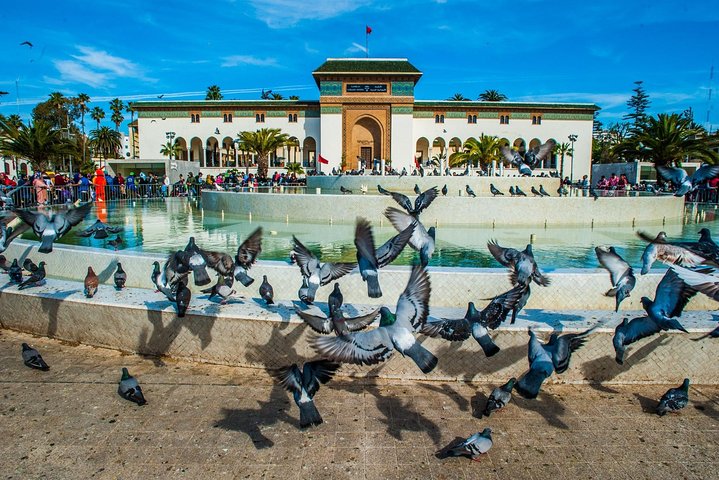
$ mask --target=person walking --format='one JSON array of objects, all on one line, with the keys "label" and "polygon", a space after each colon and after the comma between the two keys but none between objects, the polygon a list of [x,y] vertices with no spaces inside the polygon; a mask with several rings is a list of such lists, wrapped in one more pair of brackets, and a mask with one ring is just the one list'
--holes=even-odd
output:
[{"label": "person walking", "polygon": [[105,203],[105,195],[106,179],[102,168],[98,168],[95,172],[95,176],[93,180],[95,191],[95,201]]}]

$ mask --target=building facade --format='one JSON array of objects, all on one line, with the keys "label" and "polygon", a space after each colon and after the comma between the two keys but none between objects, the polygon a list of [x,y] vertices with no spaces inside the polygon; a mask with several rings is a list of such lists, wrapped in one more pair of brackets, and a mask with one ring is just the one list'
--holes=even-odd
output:
[{"label": "building facade", "polygon": [[[293,144],[275,152],[270,159],[270,171],[279,169],[291,162],[301,162],[306,169],[336,170],[369,169],[387,164],[400,171],[404,168],[410,171],[420,164],[437,166],[442,172],[451,153],[459,151],[468,139],[491,135],[522,152],[553,139],[558,143],[569,142],[572,135],[575,155],[566,155],[564,163],[554,155],[541,164],[542,170],[559,171],[575,179],[590,174],[593,114],[599,108],[593,104],[586,104],[460,101],[431,101],[415,100],[414,89],[423,74],[406,59],[369,59],[329,59],[312,73],[319,90],[320,100],[274,100],[166,101],[136,102],[132,105],[139,115],[131,133],[131,149],[142,160],[160,159],[162,146],[172,141],[179,146],[178,161],[195,162],[204,173],[218,173],[231,168],[251,168],[255,165],[252,153],[240,151],[235,142],[239,132],[268,128],[278,128],[293,139]],[[502,174],[513,175],[517,171],[507,167]],[[320,156],[328,163],[323,165],[318,161]]]}]

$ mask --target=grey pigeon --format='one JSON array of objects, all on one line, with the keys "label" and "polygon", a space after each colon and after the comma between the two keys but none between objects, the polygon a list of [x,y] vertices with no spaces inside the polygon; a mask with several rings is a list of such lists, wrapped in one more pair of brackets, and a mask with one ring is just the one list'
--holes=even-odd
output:
[{"label": "grey pigeon", "polygon": [[515,387],[520,395],[526,398],[533,399],[537,397],[543,382],[547,378],[554,372],[554,365],[551,354],[537,338],[531,328],[528,332],[530,337],[528,348],[528,358],[530,369],[518,382]]},{"label": "grey pigeon", "polygon": [[120,262],[117,263],[117,268],[113,276],[115,287],[119,290],[124,288],[127,280],[127,275],[125,271],[124,271]]},{"label": "grey pigeon", "polygon": [[135,377],[131,376],[127,368],[123,367],[122,370],[122,375],[118,387],[118,394],[125,399],[133,402],[140,406],[147,404],[141,388]]},{"label": "grey pigeon", "polygon": [[607,248],[603,247],[596,247],[595,252],[599,262],[605,269],[609,271],[612,284],[612,288],[605,293],[606,296],[615,297],[615,310],[617,312],[622,301],[629,296],[636,283],[636,279],[634,275],[631,266],[618,254],[613,246]]},{"label": "grey pigeon", "polygon": [[328,318],[295,308],[296,312],[301,319],[316,332],[323,334],[329,334],[334,331],[337,336],[341,336],[353,332],[362,330],[372,323],[379,314],[379,309],[376,309],[368,314],[362,315],[355,317],[346,317],[340,309],[332,309]]},{"label": "grey pigeon", "polygon": [[527,197],[526,193],[521,190],[519,186],[515,186],[515,194],[518,196],[522,196]]},{"label": "grey pigeon", "polygon": [[22,282],[22,273],[23,269],[19,266],[17,258],[13,260],[11,265],[8,269],[8,273],[10,280],[14,283],[18,283],[18,284]]},{"label": "grey pigeon", "polygon": [[345,188],[344,186],[340,186],[340,191],[344,194],[352,194],[352,190],[350,189]]},{"label": "grey pigeon", "polygon": [[673,412],[677,412],[687,406],[689,400],[688,395],[688,391],[690,380],[686,377],[680,387],[669,389],[661,398],[657,407],[656,411],[659,416],[663,416],[667,413]]},{"label": "grey pigeon", "polygon": [[263,281],[259,288],[259,292],[262,299],[269,305],[274,303],[273,298],[274,294],[272,285],[268,281],[266,275],[263,275]]},{"label": "grey pigeon", "polygon": [[25,280],[19,284],[18,289],[20,290],[31,287],[40,285],[44,282],[46,274],[45,266],[45,262],[41,261],[38,265],[36,270],[31,273],[30,277]]},{"label": "grey pigeon", "polygon": [[95,223],[91,226],[82,231],[81,231],[76,234],[81,237],[88,237],[92,236],[96,239],[103,239],[107,238],[109,233],[115,234],[120,233],[124,228],[120,226],[113,227],[106,224],[99,219],[97,219]]},{"label": "grey pigeon", "polygon": [[570,333],[561,335],[555,332],[552,333],[545,347],[550,353],[554,365],[554,369],[557,374],[562,374],[568,369],[571,358],[571,354],[583,346],[586,342],[588,335],[601,325],[594,325],[596,326],[579,333]]},{"label": "grey pigeon", "polygon": [[423,192],[417,192],[418,196],[413,205],[407,196],[403,194],[386,190],[379,185],[378,188],[379,193],[390,196],[404,209],[411,215],[418,217],[420,213],[431,205],[438,195],[437,187],[433,187]]},{"label": "grey pigeon", "polygon": [[176,304],[178,316],[180,318],[184,317],[189,306],[191,299],[191,292],[184,282],[179,282],[176,294]]},{"label": "grey pigeon", "polygon": [[460,444],[438,455],[443,458],[462,456],[466,456],[478,462],[480,455],[485,454],[492,448],[493,443],[490,428],[486,428],[480,433],[476,433],[460,443]]},{"label": "grey pigeon", "polygon": [[542,196],[548,196],[546,197],[552,196],[542,187],[544,186],[540,184],[539,191]]},{"label": "grey pigeon", "polygon": [[207,289],[201,290],[201,293],[205,293],[209,294],[208,299],[212,299],[216,295],[222,298],[220,304],[225,305],[231,296],[237,292],[231,288],[234,283],[234,279],[232,275],[224,276],[218,274],[218,279],[215,285]]},{"label": "grey pigeon", "polygon": [[719,302],[719,276],[717,269],[709,267],[701,267],[697,270],[688,269],[673,264],[670,268],[677,273],[677,274],[683,281],[694,289]]},{"label": "grey pigeon", "polygon": [[688,302],[698,291],[682,280],[675,271],[670,269],[665,274],[656,289],[654,301],[646,297],[642,297],[641,302],[643,307],[647,313],[648,317],[655,321],[659,325],[669,325],[673,328],[687,332],[674,317],[680,316],[684,308]]},{"label": "grey pigeon", "polygon": [[520,285],[527,286],[533,281],[539,285],[547,287],[550,283],[550,279],[540,271],[534,259],[531,243],[527,245],[524,251],[519,251],[513,248],[508,248],[502,247],[494,240],[489,240],[487,246],[490,252],[497,261],[504,266],[510,268],[510,279],[513,285]]},{"label": "grey pigeon", "polygon": [[420,188],[419,188],[418,184],[415,184],[414,189],[415,194],[419,195],[421,192]]},{"label": "grey pigeon", "polygon": [[412,213],[413,209],[413,206],[409,198],[405,195],[401,193],[397,192],[393,192],[385,189],[378,185],[378,190],[381,194],[390,196],[403,208],[409,213]]},{"label": "grey pigeon", "polygon": [[306,247],[293,235],[293,253],[302,274],[308,281],[308,286],[307,299],[313,303],[318,288],[338,279],[348,273],[357,265],[353,263],[323,263]]},{"label": "grey pigeon", "polygon": [[[643,317],[636,317],[629,321],[626,317],[615,329],[615,333],[613,339],[613,344],[615,351],[615,359],[618,364],[622,365],[624,362],[626,347],[639,340],[648,337],[664,330],[675,329],[675,326],[666,324],[662,327],[649,317],[645,316]],[[683,329],[675,320],[676,324]]]},{"label": "grey pigeon", "polygon": [[158,261],[153,262],[153,271],[151,274],[151,279],[158,292],[162,292],[171,302],[176,302],[175,294],[180,284],[186,284],[190,269],[187,263],[188,254],[182,251],[178,251],[170,255],[161,269]]},{"label": "grey pigeon", "polygon": [[379,249],[375,249],[374,237],[370,223],[365,218],[358,218],[356,223],[355,236],[355,245],[357,249],[357,257],[359,269],[363,280],[367,283],[368,293],[369,298],[378,298],[383,296],[379,282],[379,269],[394,261],[404,248],[414,233],[416,222],[411,223],[408,227],[382,245]]},{"label": "grey pigeon", "polygon": [[189,255],[187,263],[192,271],[195,285],[199,286],[203,286],[211,283],[211,280],[206,269],[207,265],[207,258],[204,253],[197,245],[194,237],[190,237],[188,243],[183,251]]},{"label": "grey pigeon", "polygon": [[524,156],[524,163],[528,165],[530,168],[534,168],[538,167],[541,161],[548,158],[554,149],[556,145],[556,141],[550,139],[545,143],[529,149]]},{"label": "grey pigeon", "polygon": [[503,196],[504,194],[500,191],[491,183],[490,184],[490,193],[494,196],[501,195]]},{"label": "grey pigeon", "polygon": [[426,321],[420,332],[433,337],[438,336],[451,341],[462,341],[467,339],[470,335],[478,342],[486,357],[490,357],[501,351],[489,335],[488,329],[496,329],[514,307],[524,291],[521,287],[516,287],[511,290],[497,296],[480,312],[476,308],[473,302],[469,302],[465,317],[460,319],[444,319],[437,321]]},{"label": "grey pigeon", "polygon": [[37,350],[31,347],[26,343],[22,343],[22,358],[25,365],[31,368],[40,370],[44,371],[48,371],[50,368]]},{"label": "grey pigeon", "polygon": [[306,362],[301,371],[296,364],[275,370],[271,373],[283,387],[293,394],[293,398],[300,411],[300,427],[304,428],[313,425],[320,425],[323,421],[314,403],[314,397],[321,385],[327,383],[340,367],[339,363],[331,362],[324,359],[311,362]]},{"label": "grey pigeon", "polygon": [[388,359],[395,350],[411,358],[424,373],[432,372],[437,363],[437,358],[416,341],[413,333],[421,329],[427,318],[431,288],[428,274],[422,266],[414,265],[407,286],[397,302],[395,315],[386,306],[380,307],[380,323],[378,328],[364,332],[348,333],[337,337],[325,336],[314,338],[311,342],[312,347],[320,354],[332,360],[350,363],[372,365]]},{"label": "grey pigeon", "polygon": [[530,189],[531,193],[532,193],[536,196],[542,197],[543,195],[532,185]]},{"label": "grey pigeon", "polygon": [[23,262],[23,266],[22,264],[24,270],[30,272],[28,273],[33,273],[37,271],[38,267],[30,258],[26,258]]},{"label": "grey pigeon", "polygon": [[312,305],[313,301],[308,298],[309,285],[307,277],[302,276],[302,284],[298,291],[298,296],[299,300],[307,305]]},{"label": "grey pigeon", "polygon": [[467,194],[472,197],[476,197],[476,195],[475,193],[469,185],[467,184],[465,188]]},{"label": "grey pigeon", "polygon": [[53,242],[57,240],[67,233],[74,226],[80,223],[89,212],[92,207],[92,203],[88,202],[76,208],[72,208],[62,212],[54,214],[49,217],[37,211],[14,209],[13,212],[24,222],[32,228],[34,233],[41,239],[41,245],[38,252],[44,253],[48,253],[52,252]]},{"label": "grey pigeon", "polygon": [[343,296],[340,288],[339,283],[335,283],[333,290],[330,294],[327,302],[329,310],[331,316],[341,308],[343,303]]},{"label": "grey pigeon", "polygon": [[515,196],[515,190],[514,186],[510,186],[509,188],[509,192],[512,197]]},{"label": "grey pigeon", "polygon": [[694,266],[705,262],[705,258],[678,244],[669,243],[665,232],[661,232],[654,238],[642,231],[638,231],[637,235],[644,240],[649,242],[642,255],[642,275],[647,274],[655,261],[658,260],[668,264],[678,264],[684,266]]},{"label": "grey pigeon", "polygon": [[445,196],[447,195],[448,191],[447,184],[445,184],[441,191],[442,195]]},{"label": "grey pigeon", "polygon": [[430,227],[429,229],[425,229],[424,225],[416,218],[411,215],[389,206],[384,213],[398,232],[403,232],[414,224],[414,229],[408,242],[411,248],[412,248],[420,253],[420,261],[423,266],[427,266],[435,250],[435,227]]},{"label": "grey pigeon", "polygon": [[532,176],[532,170],[529,165],[526,164],[524,159],[521,154],[517,151],[505,145],[500,148],[500,152],[506,161],[515,166],[516,166],[521,176]]},{"label": "grey pigeon", "polygon": [[256,261],[261,252],[262,228],[260,226],[252,232],[238,248],[234,260],[228,255],[221,252],[207,251],[203,251],[208,266],[213,269],[222,276],[234,275],[235,280],[239,281],[243,286],[247,287],[253,283],[254,279],[249,276],[247,272]]},{"label": "grey pigeon", "polygon": [[674,195],[680,197],[692,192],[702,184],[710,180],[719,176],[719,165],[702,165],[690,178],[684,169],[676,167],[664,166],[658,165],[655,169],[665,181],[670,181],[677,189]]},{"label": "grey pigeon", "polygon": [[514,388],[516,382],[516,378],[512,377],[507,383],[499,387],[496,387],[491,393],[488,399],[485,407],[483,411],[483,416],[489,417],[492,413],[500,410],[506,406],[510,401],[512,396],[511,393]]},{"label": "grey pigeon", "polygon": [[531,289],[529,284],[523,288],[522,294],[512,310],[511,320],[510,324],[515,324],[517,316],[526,305],[531,294]]}]

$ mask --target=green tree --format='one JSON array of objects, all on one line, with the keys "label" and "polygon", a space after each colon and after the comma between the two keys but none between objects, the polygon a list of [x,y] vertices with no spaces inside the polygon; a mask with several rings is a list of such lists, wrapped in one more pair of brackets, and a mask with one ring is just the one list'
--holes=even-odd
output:
[{"label": "green tree", "polygon": [[701,128],[693,128],[692,121],[682,114],[660,114],[655,117],[648,117],[632,130],[632,135],[614,147],[615,153],[630,159],[639,159],[653,162],[657,165],[679,165],[684,159],[694,159],[713,164],[719,162],[719,155],[716,151],[717,144],[713,138],[705,135],[705,131]]},{"label": "green tree", "polygon": [[305,172],[303,168],[301,163],[297,162],[291,162],[293,163],[288,163],[286,166],[287,174],[291,174],[293,173],[298,176],[304,174]]},{"label": "green tree", "polygon": [[0,124],[0,150],[3,154],[12,155],[28,159],[35,171],[46,171],[56,161],[61,159],[63,155],[69,155],[76,152],[76,145],[64,136],[61,130],[53,127],[50,123],[43,121],[37,121],[29,125],[20,125],[19,129],[5,123]]},{"label": "green tree", "polygon": [[273,100],[283,100],[284,98],[282,94],[273,92],[271,95],[270,99]]},{"label": "green tree", "polygon": [[90,96],[84,93],[80,93],[75,97],[74,102],[77,106],[78,111],[80,112],[82,133],[81,139],[82,139],[81,145],[83,156],[82,156],[84,163],[86,159],[84,154],[85,152],[86,139],[85,130],[85,116],[88,111],[88,107],[87,105],[90,101]]},{"label": "green tree", "polygon": [[279,148],[287,144],[289,140],[289,136],[277,128],[263,128],[256,131],[243,131],[238,134],[239,144],[239,149],[248,152],[256,153],[258,157],[258,176],[261,178],[266,178],[268,169],[268,165],[269,155],[274,152]]},{"label": "green tree", "polygon": [[287,99],[292,100],[300,100],[300,97],[296,95],[292,95]]},{"label": "green tree", "polygon": [[469,101],[470,99],[466,97],[461,93],[456,93],[451,96],[452,97],[447,98],[447,101]]},{"label": "green tree", "polygon": [[559,143],[555,144],[554,153],[561,156],[560,165],[560,178],[564,179],[564,164],[565,156],[571,153],[572,149],[571,148],[571,144],[567,142]]},{"label": "green tree", "polygon": [[11,114],[5,118],[5,122],[7,122],[11,127],[12,125],[15,129],[19,129],[23,124],[21,117],[17,114]]},{"label": "green tree", "polygon": [[130,123],[133,123],[134,121],[134,117],[135,111],[133,105],[128,102],[126,105],[125,112],[130,114],[131,116]]},{"label": "green tree", "polygon": [[220,88],[218,85],[212,85],[207,88],[205,101],[206,100],[222,100],[223,98]]},{"label": "green tree", "polygon": [[123,102],[118,98],[114,98],[110,103],[109,107],[112,113],[111,116],[111,121],[116,125],[116,131],[120,132],[119,131],[120,126],[124,120],[123,112],[125,107]]},{"label": "green tree", "polygon": [[176,142],[172,142],[168,141],[167,143],[163,145],[159,153],[164,156],[166,156],[170,159],[177,158],[181,151],[182,151],[182,147]]},{"label": "green tree", "polygon": [[456,152],[449,156],[449,166],[454,167],[470,164],[472,166],[482,168],[482,164],[489,164],[499,159],[500,151],[500,142],[498,138],[499,137],[481,134],[480,138],[471,138],[466,141],[461,152]]},{"label": "green tree", "polygon": [[90,132],[90,145],[96,156],[105,159],[118,157],[118,153],[121,147],[121,134],[117,131],[113,131],[110,127],[104,126]]},{"label": "green tree", "polygon": [[508,100],[508,97],[504,94],[503,94],[496,90],[485,90],[485,91],[479,95],[478,100],[482,101],[493,102],[499,102]]},{"label": "green tree", "polygon": [[643,81],[634,82],[636,86],[633,90],[634,94],[632,96],[627,102],[627,106],[630,111],[623,118],[633,122],[634,126],[638,126],[646,120],[646,112],[650,104],[649,96],[644,89],[642,85]]},{"label": "green tree", "polygon": [[268,100],[271,99],[272,94],[272,90],[265,90],[263,88],[260,97],[260,99],[264,100]]},{"label": "green tree", "polygon": [[49,95],[48,101],[38,103],[33,109],[32,116],[34,122],[45,122],[50,124],[53,128],[62,129],[67,128],[71,125],[73,121],[77,120],[79,112],[75,109],[68,108],[72,105],[72,101],[59,92],[54,92]]},{"label": "green tree", "polygon": [[92,109],[90,113],[90,117],[97,122],[97,129],[101,128],[100,127],[100,123],[105,117],[105,112],[101,107],[97,106]]}]

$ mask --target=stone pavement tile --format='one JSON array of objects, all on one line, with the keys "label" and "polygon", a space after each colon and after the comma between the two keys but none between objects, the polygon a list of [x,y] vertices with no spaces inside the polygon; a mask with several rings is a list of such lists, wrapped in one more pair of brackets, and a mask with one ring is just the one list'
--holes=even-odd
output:
[{"label": "stone pavement tile", "polygon": [[576,480],[580,479],[584,480],[601,479],[605,478],[602,473],[595,470],[594,465],[586,462],[569,462],[565,463],[557,464],[562,474],[562,478],[566,480]]},{"label": "stone pavement tile", "polygon": [[434,460],[434,449],[430,449],[424,442],[418,443],[403,442],[397,446],[396,452],[397,454],[397,461],[399,465],[419,465],[428,464],[430,461],[430,455]]},{"label": "stone pavement tile", "polygon": [[398,460],[397,449],[394,447],[367,447],[365,450],[366,465],[389,465],[398,466]]},{"label": "stone pavement tile", "polygon": [[468,471],[472,474],[465,477],[468,478],[482,478],[486,475],[491,478],[490,472],[495,474],[497,478],[501,479],[524,480],[532,480],[534,477],[531,472],[530,466],[518,462],[510,463],[503,463],[497,464],[497,462],[483,464],[484,460],[482,460],[479,465],[475,466],[473,470]]},{"label": "stone pavement tile", "polygon": [[[241,464],[234,468],[234,479],[253,480],[262,479],[265,473],[269,467],[264,465]],[[221,478],[233,478],[229,475]],[[295,478],[291,476],[287,476],[287,478]]]},{"label": "stone pavement tile", "polygon": [[365,461],[365,450],[360,447],[351,448],[339,447],[334,449],[335,451],[333,462],[336,465],[340,465],[344,466],[349,465],[364,465]]}]

